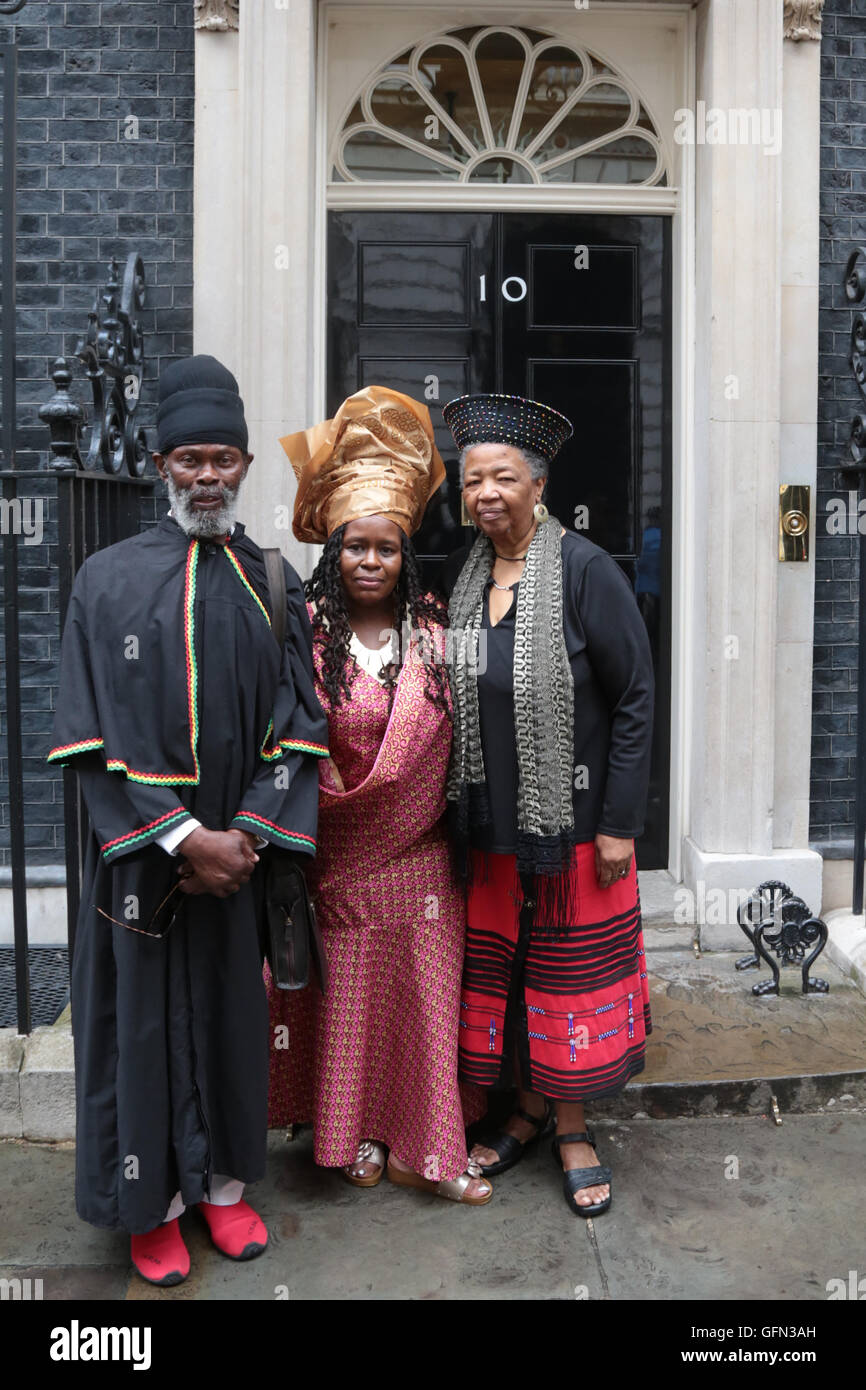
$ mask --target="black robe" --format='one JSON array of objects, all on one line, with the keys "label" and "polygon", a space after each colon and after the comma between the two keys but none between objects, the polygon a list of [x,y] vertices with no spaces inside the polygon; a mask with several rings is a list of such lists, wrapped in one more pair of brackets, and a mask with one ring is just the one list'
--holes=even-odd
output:
[{"label": "black robe", "polygon": [[[326,754],[327,722],[315,695],[309,622],[300,581],[287,563],[287,640],[281,657],[270,626],[270,603],[262,553],[237,523],[228,546],[190,539],[169,516],[153,529],[90,556],[76,576],[64,631],[53,762],[75,765],[91,819],[71,979],[77,1098],[76,1203],[79,1216],[95,1225],[142,1233],[161,1223],[175,1191],[190,1205],[202,1199],[215,1172],[252,1183],[265,1171],[269,1051],[267,1002],[262,976],[264,870],[272,844],[305,855],[315,853],[319,757]],[[269,841],[250,880],[229,898],[177,894],[181,912],[164,939],[145,936],[120,923],[146,930],[175,881],[179,863],[154,840],[192,814],[208,829],[245,828]]]}]

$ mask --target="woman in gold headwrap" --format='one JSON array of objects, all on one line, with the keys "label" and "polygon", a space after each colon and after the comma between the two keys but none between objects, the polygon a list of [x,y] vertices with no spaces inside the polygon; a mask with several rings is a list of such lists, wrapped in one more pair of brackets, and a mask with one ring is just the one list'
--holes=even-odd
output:
[{"label": "woman in gold headwrap", "polygon": [[399,393],[373,385],[348,398],[332,420],[281,441],[298,478],[293,527],[297,539],[324,544],[324,552],[306,589],[313,630],[317,693],[328,718],[331,757],[320,773],[319,845],[310,877],[331,975],[325,998],[315,988],[287,995],[268,982],[272,1025],[288,1024],[289,1048],[272,1052],[270,1122],[274,1126],[313,1121],[315,1162],[340,1169],[355,1186],[374,1186],[386,1171],[388,1180],[470,1204],[489,1202],[493,1186],[468,1159],[464,1125],[484,1111],[480,1091],[457,1082],[457,1037],[465,919],[464,898],[453,872],[443,819],[451,733],[451,698],[444,657],[445,605],[423,590],[410,538],[445,474],[426,407]]}]

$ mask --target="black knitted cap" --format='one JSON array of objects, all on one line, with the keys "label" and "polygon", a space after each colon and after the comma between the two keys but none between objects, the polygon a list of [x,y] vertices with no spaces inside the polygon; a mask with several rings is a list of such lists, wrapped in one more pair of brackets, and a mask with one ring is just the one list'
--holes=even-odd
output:
[{"label": "black knitted cap", "polygon": [[248,434],[243,404],[235,376],[215,358],[205,353],[171,363],[161,374],[159,382],[159,403],[157,413],[157,443],[159,453],[167,454],[182,444],[201,443],[228,444],[247,452]]}]

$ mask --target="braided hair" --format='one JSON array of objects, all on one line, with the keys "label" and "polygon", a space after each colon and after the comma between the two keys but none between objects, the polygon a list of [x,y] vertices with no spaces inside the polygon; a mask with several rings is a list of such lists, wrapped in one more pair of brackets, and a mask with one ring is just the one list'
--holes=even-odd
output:
[{"label": "braided hair", "polygon": [[[315,605],[312,620],[314,640],[322,640],[322,683],[332,709],[338,707],[344,699],[350,698],[352,684],[359,669],[357,663],[347,663],[352,632],[346,605],[340,566],[343,537],[347,522],[331,533],[311,578],[304,583],[305,597]],[[447,605],[436,596],[424,591],[416,554],[409,538],[401,532],[401,569],[392,595],[394,603],[394,628],[402,635],[402,623],[398,618],[408,607],[410,627],[414,635],[435,624],[448,627]],[[450,714],[450,690],[447,669],[441,651],[437,653],[432,639],[430,645],[432,658],[425,661],[425,696],[437,707]],[[399,672],[394,672],[384,683],[392,702]],[[406,660],[407,652],[401,651],[401,660]]]}]

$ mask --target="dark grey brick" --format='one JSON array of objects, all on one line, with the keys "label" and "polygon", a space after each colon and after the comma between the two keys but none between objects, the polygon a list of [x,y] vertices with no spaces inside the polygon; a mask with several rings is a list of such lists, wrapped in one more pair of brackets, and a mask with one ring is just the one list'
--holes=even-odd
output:
[{"label": "dark grey brick", "polygon": [[191,187],[192,182],[190,169],[185,166],[161,166],[158,172],[158,183],[160,188],[186,189]]},{"label": "dark grey brick", "polygon": [[118,137],[118,124],[116,120],[109,119],[71,118],[67,115],[61,120],[53,120],[48,123],[48,139],[67,142],[80,142],[91,145],[104,141],[115,141]]},{"label": "dark grey brick", "polygon": [[100,163],[122,166],[134,165],[150,167],[156,167],[173,163],[176,146],[163,144],[158,141],[138,140],[119,140],[113,143],[100,144]]},{"label": "dark grey brick", "polygon": [[139,25],[146,16],[148,12],[153,10],[153,6],[139,3],[102,3],[101,10],[101,23],[106,24],[129,25],[134,26]]},{"label": "dark grey brick", "polygon": [[83,0],[83,3],[66,3],[65,10],[65,22],[67,26],[91,25],[99,21],[100,0]]},{"label": "dark grey brick", "polygon": [[21,74],[32,72],[55,74],[63,68],[65,56],[63,52],[56,53],[52,52],[47,48],[37,47],[32,48],[20,47],[17,56],[18,69]]},{"label": "dark grey brick", "polygon": [[138,97],[154,97],[158,94],[159,78],[156,73],[148,74],[125,74],[122,86],[122,90],[125,96],[132,100]]},{"label": "dark grey brick", "polygon": [[[48,367],[59,351],[74,352],[95,296],[105,285],[108,256],[115,251],[122,261],[131,248],[144,250],[149,284],[148,306],[141,319],[146,333],[147,383],[140,418],[152,425],[159,365],[191,350],[191,255],[192,143],[194,104],[192,4],[142,0],[121,5],[88,0],[36,4],[32,0],[16,19],[20,44],[18,141],[22,148],[18,174],[21,251],[18,267],[19,323],[19,457],[38,465],[44,461],[46,435],[35,411],[52,391]],[[62,777],[44,766],[56,689],[58,646],[56,508],[43,546],[21,549],[20,621],[27,646],[22,693],[27,741],[26,802],[28,810],[28,839],[40,862],[62,862]],[[165,511],[164,487],[143,507],[143,524],[150,524]],[[79,363],[73,363],[74,395],[87,406],[90,394]],[[139,117],[138,142],[124,140],[126,116]],[[132,143],[151,146],[144,154],[128,150]]]},{"label": "dark grey brick", "polygon": [[17,256],[20,261],[35,260],[42,260],[63,254],[63,247],[61,239],[48,237],[20,236],[17,242]]},{"label": "dark grey brick", "polygon": [[[68,214],[81,213],[95,214],[99,211],[100,203],[100,193],[96,190],[68,190],[63,193],[63,212]],[[101,196],[108,196],[106,193]]]},{"label": "dark grey brick", "polygon": [[101,54],[101,73],[108,73],[173,73],[175,69],[175,55],[173,51],[160,50],[152,51],[121,47],[113,51],[103,50]]},{"label": "dark grey brick", "polygon": [[78,73],[64,72],[49,74],[49,90],[52,95],[60,93],[75,96],[85,95],[89,98],[104,96],[116,96],[118,92],[118,76],[105,73]]},{"label": "dark grey brick", "polygon": [[97,24],[90,26],[77,26],[71,29],[66,29],[59,24],[52,24],[48,32],[48,41],[51,48],[74,52],[87,49],[98,50],[103,47],[113,47],[117,45],[117,31]]},{"label": "dark grey brick", "polygon": [[165,111],[165,103],[157,99],[140,96],[130,96],[125,92],[118,97],[102,98],[99,103],[99,115],[103,117],[114,117],[122,120],[131,114],[138,116],[142,122],[146,120],[155,120]]},{"label": "dark grey brick", "polygon": [[156,167],[138,166],[131,166],[119,167],[114,166],[118,188],[156,188],[157,171]]}]

